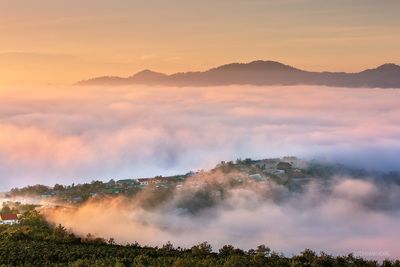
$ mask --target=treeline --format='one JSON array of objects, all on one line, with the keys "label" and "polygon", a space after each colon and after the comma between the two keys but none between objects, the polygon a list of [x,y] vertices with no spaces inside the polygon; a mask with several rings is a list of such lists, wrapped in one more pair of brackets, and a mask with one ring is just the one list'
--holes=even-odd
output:
[{"label": "treeline", "polygon": [[121,184],[117,183],[113,180],[108,181],[110,182],[92,181],[91,183],[75,184],[65,186],[63,185],[57,184],[52,187],[43,185],[38,185],[28,186],[21,188],[12,188],[6,197],[34,197],[42,199],[48,198],[51,199],[55,199],[60,202],[71,203],[81,203],[94,196],[100,197],[120,195],[133,196],[139,191],[139,187],[135,187],[130,184]]},{"label": "treeline", "polygon": [[9,195],[13,197],[16,196],[24,196],[37,195],[39,196],[48,192],[51,188],[47,186],[38,184],[36,185],[28,186],[21,188],[12,188],[9,194]]},{"label": "treeline", "polygon": [[[10,198],[17,197],[31,197],[41,199],[50,199],[55,200],[61,203],[73,203],[80,204],[89,199],[100,199],[106,197],[121,195],[122,196],[130,197],[134,196],[144,188],[139,183],[139,182],[133,179],[118,180],[118,182],[112,179],[106,182],[95,180],[89,183],[66,185],[57,184],[52,187],[38,184],[39,185],[28,186],[20,188],[12,188],[5,196]],[[173,184],[183,181],[186,175],[177,175],[175,176],[164,177],[165,181],[167,181],[170,186],[166,186],[165,182],[160,188],[173,188]],[[159,178],[162,176],[157,176],[153,178]]]},{"label": "treeline", "polygon": [[89,234],[83,238],[75,235],[60,225],[56,226],[48,224],[38,212],[32,210],[24,214],[19,225],[0,225],[0,266],[144,266],[202,267],[209,266],[219,266],[223,267],[234,266],[345,266],[400,266],[400,261],[392,261],[386,260],[380,263],[351,255],[345,256],[333,256],[323,253],[318,254],[308,249],[298,255],[290,257],[271,251],[268,247],[261,245],[256,248],[245,251],[229,245],[224,246],[215,253],[207,242],[196,245],[188,249],[175,247],[170,242],[160,247],[152,247],[142,246],[136,243],[124,245],[117,245],[113,239],[107,240],[95,237]]}]

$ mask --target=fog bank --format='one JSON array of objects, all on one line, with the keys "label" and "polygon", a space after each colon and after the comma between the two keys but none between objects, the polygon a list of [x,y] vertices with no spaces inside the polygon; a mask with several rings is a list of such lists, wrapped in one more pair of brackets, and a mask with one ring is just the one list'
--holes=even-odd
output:
[{"label": "fog bank", "polygon": [[39,183],[51,184],[90,181],[94,179],[127,178],[181,173],[213,166],[220,161],[246,157],[263,158],[290,155],[306,158],[316,158],[342,162],[355,166],[382,169],[400,169],[400,135],[400,89],[354,89],[305,86],[283,87],[276,86],[270,87],[240,86],[195,88],[153,87],[137,86],[133,87],[91,88],[49,86],[42,88],[9,88],[0,90],[0,190],[6,190],[14,186]]}]

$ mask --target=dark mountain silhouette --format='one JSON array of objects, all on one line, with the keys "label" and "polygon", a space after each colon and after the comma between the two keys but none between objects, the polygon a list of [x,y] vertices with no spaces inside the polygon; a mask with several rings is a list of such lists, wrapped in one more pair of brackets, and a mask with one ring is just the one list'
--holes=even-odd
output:
[{"label": "dark mountain silhouette", "polygon": [[167,75],[162,73],[154,72],[150,70],[144,70],[140,72],[139,72],[134,75],[127,78],[129,81],[134,83],[137,82],[148,82],[150,83],[158,81],[163,79],[168,76]]},{"label": "dark mountain silhouette", "polygon": [[181,86],[206,86],[242,84],[257,85],[318,85],[348,87],[363,87],[400,88],[400,66],[395,64],[385,64],[373,69],[369,69],[358,73],[334,72],[312,72],[303,70],[277,62],[260,60],[247,63],[235,63],[224,65],[202,72],[187,72],[168,75],[161,73],[145,70],[127,78],[110,76],[99,77],[79,82],[78,85],[120,85],[137,84],[158,85]]}]

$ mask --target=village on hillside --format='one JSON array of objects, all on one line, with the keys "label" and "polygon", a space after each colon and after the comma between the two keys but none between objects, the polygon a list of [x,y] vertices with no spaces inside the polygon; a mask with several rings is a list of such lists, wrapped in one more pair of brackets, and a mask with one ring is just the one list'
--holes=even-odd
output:
[{"label": "village on hillside", "polygon": [[61,205],[79,205],[89,200],[93,200],[122,195],[128,197],[133,196],[144,189],[156,191],[169,191],[180,190],[185,186],[194,187],[198,187],[204,184],[203,177],[210,173],[217,172],[228,173],[235,172],[249,180],[256,182],[262,182],[273,181],[291,188],[300,186],[310,180],[312,175],[307,161],[294,157],[279,158],[256,160],[248,158],[243,160],[239,159],[235,161],[221,162],[214,168],[209,171],[202,170],[181,175],[167,176],[158,176],[150,178],[122,179],[117,180],[113,179],[106,182],[96,180],[89,183],[65,185],[56,184],[52,187],[43,185],[36,185],[19,188],[14,188],[0,197],[3,202],[3,207],[0,213],[0,224],[12,224],[17,223],[19,218],[25,209],[57,203]]}]

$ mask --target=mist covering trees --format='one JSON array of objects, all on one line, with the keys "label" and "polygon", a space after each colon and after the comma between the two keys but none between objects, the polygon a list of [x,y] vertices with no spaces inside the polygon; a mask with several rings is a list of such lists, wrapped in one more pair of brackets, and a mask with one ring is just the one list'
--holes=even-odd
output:
[{"label": "mist covering trees", "polygon": [[227,244],[215,252],[209,243],[205,242],[195,245],[190,248],[175,247],[169,242],[161,247],[152,247],[142,246],[137,243],[118,245],[112,238],[108,240],[94,236],[89,233],[86,237],[79,237],[61,225],[52,225],[46,222],[40,213],[34,210],[24,212],[19,225],[0,225],[0,266],[139,266],[169,266],[173,267],[210,266],[232,267],[259,266],[400,266],[400,261],[392,261],[386,260],[381,263],[371,260],[362,259],[351,254],[346,256],[332,256],[322,252],[318,254],[308,249],[295,256],[289,257],[272,251],[266,245],[261,245],[256,248],[245,251]]}]

